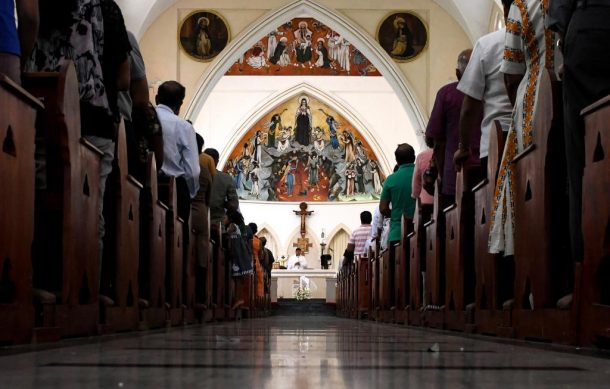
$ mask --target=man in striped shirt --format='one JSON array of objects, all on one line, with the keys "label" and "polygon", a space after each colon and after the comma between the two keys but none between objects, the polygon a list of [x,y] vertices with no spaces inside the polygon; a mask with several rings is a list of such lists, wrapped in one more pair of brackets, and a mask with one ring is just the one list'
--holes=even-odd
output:
[{"label": "man in striped shirt", "polygon": [[369,211],[365,211],[360,214],[361,226],[354,230],[350,238],[346,251],[352,253],[355,255],[362,255],[366,254],[366,243],[369,238],[371,230],[372,215]]}]

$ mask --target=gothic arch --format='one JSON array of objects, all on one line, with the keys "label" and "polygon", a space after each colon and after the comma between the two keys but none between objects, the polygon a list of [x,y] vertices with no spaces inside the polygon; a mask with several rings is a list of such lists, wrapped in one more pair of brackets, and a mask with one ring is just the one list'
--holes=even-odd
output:
[{"label": "gothic arch", "polygon": [[282,104],[303,94],[309,94],[338,112],[345,116],[371,147],[378,161],[381,162],[382,171],[386,176],[390,174],[394,163],[388,159],[388,153],[384,152],[377,139],[370,130],[371,126],[345,101],[307,83],[302,83],[268,97],[267,97],[254,108],[248,115],[248,119],[242,122],[238,128],[231,131],[232,135],[230,139],[222,150],[219,165],[223,168],[230,154],[238,143],[259,120],[277,106]]},{"label": "gothic arch", "polygon": [[327,253],[331,254],[333,259],[332,262],[332,269],[338,270],[339,263],[343,255],[343,250],[348,246],[345,243],[345,247],[337,248],[333,249],[333,253],[329,252],[333,245],[334,240],[339,237],[342,233],[346,234],[348,239],[351,234],[351,229],[347,226],[345,224],[341,223],[334,228],[329,235],[327,250]]},{"label": "gothic arch", "polygon": [[254,45],[258,40],[272,29],[293,18],[306,15],[314,18],[325,24],[332,26],[335,30],[355,45],[371,62],[381,73],[392,87],[408,115],[421,145],[425,143],[419,130],[424,129],[427,116],[413,93],[408,81],[396,64],[378,43],[372,37],[339,11],[334,10],[310,0],[297,0],[276,10],[271,11],[253,23],[231,42],[216,58],[203,74],[194,97],[187,110],[186,117],[192,119],[196,118],[213,88],[240,56]]},{"label": "gothic arch", "polygon": [[[310,239],[311,248],[307,258],[312,260],[317,259],[319,264],[320,244],[319,237],[312,233],[312,230],[308,224],[306,224],[307,228],[307,232],[306,236]],[[294,253],[295,248],[292,245],[293,242],[300,237],[300,224],[292,232],[289,236],[288,240],[284,243],[280,257],[283,255],[287,255],[286,259],[287,258]],[[313,266],[310,262],[309,267]]]},{"label": "gothic arch", "polygon": [[273,241],[274,245],[275,246],[270,248],[268,244],[266,247],[271,250],[275,258],[280,252],[282,243],[278,236],[274,230],[268,223],[265,223],[261,226],[259,226],[259,234],[264,234],[265,233],[269,235]]}]

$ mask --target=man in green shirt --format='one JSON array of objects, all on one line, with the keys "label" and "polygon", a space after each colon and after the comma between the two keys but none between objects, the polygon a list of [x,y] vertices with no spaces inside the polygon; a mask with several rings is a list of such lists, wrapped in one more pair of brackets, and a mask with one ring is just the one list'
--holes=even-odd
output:
[{"label": "man in green shirt", "polygon": [[412,179],[414,171],[415,153],[413,147],[405,143],[398,146],[395,152],[396,163],[399,167],[397,171],[389,176],[384,183],[379,206],[381,214],[391,218],[389,240],[390,244],[400,242],[401,238],[401,220],[404,213],[409,219],[413,218],[416,202],[411,196],[412,186]]}]

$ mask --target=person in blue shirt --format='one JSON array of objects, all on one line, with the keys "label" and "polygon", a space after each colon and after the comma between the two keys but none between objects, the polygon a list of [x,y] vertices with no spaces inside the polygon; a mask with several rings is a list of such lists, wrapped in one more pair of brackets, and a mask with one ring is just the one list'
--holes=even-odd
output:
[{"label": "person in blue shirt", "polygon": [[[35,44],[39,26],[38,0],[3,0],[0,4],[0,73],[3,73],[16,82],[20,83],[20,74],[26,59],[29,57]],[[17,19],[19,23],[18,29],[15,18],[15,8],[17,12]]]}]

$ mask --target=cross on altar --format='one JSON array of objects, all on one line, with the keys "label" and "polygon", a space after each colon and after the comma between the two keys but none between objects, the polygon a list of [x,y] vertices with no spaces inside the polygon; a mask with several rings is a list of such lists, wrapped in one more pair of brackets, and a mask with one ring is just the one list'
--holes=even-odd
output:
[{"label": "cross on altar", "polygon": [[302,237],[297,240],[297,243],[293,243],[293,247],[295,247],[299,248],[304,252],[302,253],[307,253],[309,252],[309,248],[313,246],[313,244],[309,243],[309,241],[307,238],[303,237]]}]

